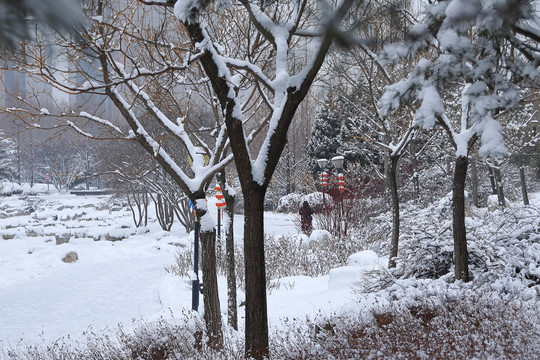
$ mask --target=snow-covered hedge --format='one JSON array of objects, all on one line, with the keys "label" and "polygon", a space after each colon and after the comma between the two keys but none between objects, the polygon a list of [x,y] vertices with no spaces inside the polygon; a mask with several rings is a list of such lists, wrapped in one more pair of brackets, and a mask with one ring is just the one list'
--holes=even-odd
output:
[{"label": "snow-covered hedge", "polygon": [[3,196],[10,196],[18,194],[21,194],[23,191],[23,189],[19,184],[11,182],[3,182],[1,183],[0,184],[0,194]]},{"label": "snow-covered hedge", "polygon": [[37,183],[32,186],[26,182],[21,185],[13,182],[2,182],[0,185],[0,195],[5,196],[9,196],[21,194],[34,195],[42,193],[57,192],[56,188],[51,184],[48,187],[47,184],[41,184]]},{"label": "snow-covered hedge", "polygon": [[[280,198],[278,203],[277,212],[286,213],[294,213],[298,212],[304,201],[308,201],[313,210],[316,211],[322,207],[323,203],[323,192],[313,192],[315,193],[305,194],[292,193]],[[333,202],[330,196],[326,195],[326,202]]]},{"label": "snow-covered hedge", "polygon": [[447,284],[442,281],[424,281],[410,280],[396,285],[388,291],[377,294],[370,305],[342,311],[331,316],[322,314],[314,319],[287,319],[280,329],[272,334],[272,347],[275,358],[286,359],[460,359],[481,359],[536,358],[540,349],[540,319],[538,303],[534,301],[524,301],[517,293],[505,294],[471,284],[465,286],[461,283]]},{"label": "snow-covered hedge", "polygon": [[[353,305],[331,314],[322,313],[312,318],[287,318],[270,329],[270,359],[505,359],[535,359],[540,351],[540,313],[537,301],[525,301],[518,291],[506,294],[472,284],[454,283],[450,284],[440,280],[407,280],[373,296],[371,304]],[[82,339],[62,338],[51,344],[42,343],[34,345],[23,343],[13,344],[10,348],[0,349],[0,358],[5,359],[113,359],[117,360],[140,359],[244,359],[244,341],[242,333],[224,325],[225,348],[215,351],[208,346],[202,319],[193,311],[169,321],[162,319],[155,322],[134,323],[134,331],[126,331],[121,327],[99,331],[88,330]]]}]

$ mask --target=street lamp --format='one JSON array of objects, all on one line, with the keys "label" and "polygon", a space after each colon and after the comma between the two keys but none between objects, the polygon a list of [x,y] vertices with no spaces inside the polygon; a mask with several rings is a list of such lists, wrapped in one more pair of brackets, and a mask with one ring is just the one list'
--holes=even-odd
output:
[{"label": "street lamp", "polygon": [[[338,175],[338,189],[341,193],[341,203],[343,202],[344,180],[344,176],[342,172],[343,165],[345,160],[343,156],[335,156],[331,159],[333,166],[337,169]],[[328,174],[325,170],[328,160],[324,159],[318,159],[317,162],[320,168],[321,172],[319,176],[320,182],[323,192],[323,206],[327,209],[326,205],[325,194],[325,189],[328,185]],[[340,213],[342,209],[343,204],[341,204],[341,205]]]},{"label": "street lamp", "polygon": [[342,172],[342,170],[344,162],[344,157],[342,156],[336,156],[332,158],[332,162],[333,164],[336,168],[338,172],[338,186],[339,191],[343,194],[344,188],[344,176]]},{"label": "street lamp", "polygon": [[[339,217],[339,226],[345,226],[342,222],[343,212],[343,193],[345,189],[344,184],[344,176],[342,172],[343,168],[344,161],[344,157],[342,156],[336,156],[332,158],[332,162],[338,173],[338,190],[339,190],[341,194],[340,198]],[[340,228],[340,232],[341,234],[341,230]]]},{"label": "street lamp", "polygon": [[328,174],[329,173],[325,172],[325,167],[327,163],[327,159],[318,159],[317,162],[321,170],[320,179],[320,184],[322,188],[323,194],[323,206],[326,210],[325,192],[325,189],[328,184]]}]

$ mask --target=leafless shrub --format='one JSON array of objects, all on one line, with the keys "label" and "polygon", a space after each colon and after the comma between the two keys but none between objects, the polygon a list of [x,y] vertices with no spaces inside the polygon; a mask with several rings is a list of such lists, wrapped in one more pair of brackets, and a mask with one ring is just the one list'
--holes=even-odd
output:
[{"label": "leafless shrub", "polygon": [[536,358],[539,350],[540,330],[540,316],[535,302],[525,302],[502,296],[495,292],[481,293],[484,291],[463,291],[462,293],[444,292],[436,296],[421,298],[412,304],[406,301],[396,301],[360,312],[321,318],[314,320],[284,320],[285,330],[275,333],[272,342],[272,357],[282,359],[295,359],[304,358],[315,359],[374,358],[385,359],[410,358],[421,359],[514,358]]},{"label": "leafless shrub", "polygon": [[194,359],[241,359],[243,352],[243,340],[230,330],[225,337],[225,346],[223,350],[218,352],[206,345],[207,340],[201,318],[185,313],[180,317],[176,319],[177,323],[163,319],[152,323],[142,322],[134,323],[134,331],[127,331],[121,326],[114,330],[108,329],[101,331],[88,330],[81,340],[73,340],[68,337],[61,338],[50,344],[36,345],[22,344],[0,351],[0,358],[8,360],[121,360]]}]

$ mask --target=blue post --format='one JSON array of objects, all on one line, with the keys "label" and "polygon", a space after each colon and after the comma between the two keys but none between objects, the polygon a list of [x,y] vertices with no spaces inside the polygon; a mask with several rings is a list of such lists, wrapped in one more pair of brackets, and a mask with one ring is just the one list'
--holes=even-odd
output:
[{"label": "blue post", "polygon": [[192,282],[192,310],[198,311],[199,301],[199,286],[198,271],[199,263],[198,265],[199,253],[199,232],[200,226],[196,216],[195,218],[194,242],[194,268],[195,278]]},{"label": "blue post", "polygon": [[217,230],[218,239],[222,238],[221,237],[221,210],[222,209],[218,208],[218,214],[217,212],[218,217]]}]

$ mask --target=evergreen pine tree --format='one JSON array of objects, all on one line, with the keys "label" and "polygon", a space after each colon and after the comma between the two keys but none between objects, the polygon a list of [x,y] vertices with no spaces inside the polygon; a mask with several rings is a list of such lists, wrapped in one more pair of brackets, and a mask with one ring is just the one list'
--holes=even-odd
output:
[{"label": "evergreen pine tree", "polygon": [[330,159],[337,154],[340,144],[341,119],[333,112],[327,103],[319,108],[315,122],[312,129],[312,135],[308,144],[308,155],[313,161],[314,170],[318,169],[316,160],[321,158]]},{"label": "evergreen pine tree", "polygon": [[[377,156],[377,152],[372,149],[368,151],[366,147],[361,145],[361,140],[355,137],[362,123],[362,118],[357,112],[349,99],[343,95],[330,95],[328,101],[320,107],[314,124],[312,128],[312,135],[308,144],[308,154],[312,161],[312,168],[314,172],[319,170],[316,160],[323,158],[330,160],[335,156],[340,155],[345,157],[347,163],[359,163],[364,164],[368,162],[373,162]],[[341,91],[339,89],[333,93]]]},{"label": "evergreen pine tree", "polygon": [[0,135],[0,181],[6,180],[11,182],[15,173],[15,160],[14,156],[15,150],[15,144],[13,140],[5,137],[1,132]]}]

